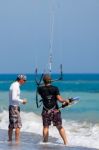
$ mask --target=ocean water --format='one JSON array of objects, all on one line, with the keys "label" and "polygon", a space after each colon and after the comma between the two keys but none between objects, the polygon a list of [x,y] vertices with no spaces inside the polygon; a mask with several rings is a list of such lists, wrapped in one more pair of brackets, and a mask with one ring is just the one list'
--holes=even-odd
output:
[{"label": "ocean water", "polygon": [[[99,74],[64,74],[63,79],[62,81],[54,82],[53,84],[59,87],[60,91],[60,94],[65,98],[78,96],[80,99],[79,103],[75,104],[70,107],[65,108],[61,110],[63,121],[63,126],[67,132],[68,138],[69,143],[68,144],[67,149],[71,150],[71,149],[75,150],[80,149],[80,150],[95,149],[99,149]],[[8,116],[8,93],[10,84],[16,79],[16,74],[1,74],[0,77],[0,150],[5,149],[15,149],[19,150],[24,149],[47,149],[49,150],[60,149],[60,148],[64,150],[65,148],[62,141],[56,128],[52,126],[50,126],[49,133],[49,140],[48,144],[43,144],[42,141],[42,125],[41,114],[42,106],[39,108],[36,107],[36,85],[34,80],[35,76],[31,74],[27,75],[28,79],[26,83],[22,86],[21,87],[21,97],[26,98],[27,98],[28,102],[26,105],[21,105],[21,111],[22,121],[23,125],[21,131],[21,140],[20,145],[16,146],[14,141],[12,145],[7,142]],[[51,76],[55,79],[59,77],[59,75],[56,74]],[[38,79],[41,78],[39,74]]]}]

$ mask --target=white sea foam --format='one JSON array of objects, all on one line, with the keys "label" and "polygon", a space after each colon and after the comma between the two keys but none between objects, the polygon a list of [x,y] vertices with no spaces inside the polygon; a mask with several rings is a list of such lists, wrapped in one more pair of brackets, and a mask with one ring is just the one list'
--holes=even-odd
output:
[{"label": "white sea foam", "polygon": [[[99,148],[99,123],[95,124],[87,122],[78,122],[70,120],[63,120],[63,125],[65,129],[68,136],[69,145],[72,146],[85,146],[91,148]],[[42,123],[41,116],[39,116],[32,112],[27,113],[25,112],[21,112],[21,116],[23,125],[21,131],[24,132],[28,132],[42,136]],[[8,129],[8,112],[6,111],[4,111],[0,113],[0,129]],[[57,142],[59,143],[63,143],[62,139],[60,137],[58,132],[56,128],[52,126],[51,125],[49,131],[50,129],[49,136],[50,136],[54,138],[57,138]]]}]

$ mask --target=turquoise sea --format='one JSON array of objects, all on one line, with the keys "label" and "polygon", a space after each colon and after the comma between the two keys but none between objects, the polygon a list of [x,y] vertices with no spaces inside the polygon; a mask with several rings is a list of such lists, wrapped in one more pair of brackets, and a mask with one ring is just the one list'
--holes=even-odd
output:
[{"label": "turquoise sea", "polygon": [[[80,99],[79,103],[76,104],[61,110],[62,114],[63,121],[63,125],[68,135],[69,143],[68,147],[70,150],[72,149],[76,150],[77,149],[83,150],[82,149],[88,150],[86,149],[99,149],[99,74],[64,74],[63,76],[63,80],[61,81],[54,82],[53,84],[59,87],[60,91],[60,94],[65,98],[78,96]],[[21,143],[20,147],[17,147],[18,150],[23,148],[24,149],[29,146],[32,147],[36,147],[33,149],[57,149],[62,145],[62,141],[55,127],[51,126],[50,129],[50,136],[49,143],[45,146],[42,142],[42,127],[41,112],[42,106],[39,108],[36,107],[36,92],[35,75],[33,74],[27,74],[27,82],[22,86],[21,87],[21,97],[26,98],[27,98],[28,102],[25,106],[21,105],[21,112],[23,125],[21,131],[22,132]],[[10,84],[16,79],[16,74],[0,74],[0,133],[0,150],[5,149],[11,149],[7,144],[7,138],[8,118],[8,93]],[[53,79],[57,79],[59,76],[59,74],[54,74],[52,75]],[[24,148],[23,143],[27,144]],[[38,75],[38,81],[39,79],[41,75]],[[66,149],[63,147],[61,147],[61,149]],[[3,147],[5,143],[6,147]],[[15,148],[12,148],[13,149],[17,148],[13,146]]]}]

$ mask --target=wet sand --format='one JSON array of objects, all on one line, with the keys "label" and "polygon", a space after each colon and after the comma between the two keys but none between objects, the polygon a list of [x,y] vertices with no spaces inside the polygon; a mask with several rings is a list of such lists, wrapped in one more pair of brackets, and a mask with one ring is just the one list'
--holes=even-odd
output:
[{"label": "wet sand", "polygon": [[79,146],[64,146],[63,144],[55,142],[57,141],[57,138],[49,137],[49,141],[51,142],[46,143],[46,144],[42,142],[42,136],[37,134],[26,132],[21,132],[20,143],[18,144],[15,143],[13,138],[13,142],[11,143],[10,144],[7,140],[8,136],[7,135],[7,130],[4,130],[0,129],[0,150],[6,150],[4,149],[9,150],[31,150],[29,149],[36,150],[95,150],[97,149],[90,148]]}]

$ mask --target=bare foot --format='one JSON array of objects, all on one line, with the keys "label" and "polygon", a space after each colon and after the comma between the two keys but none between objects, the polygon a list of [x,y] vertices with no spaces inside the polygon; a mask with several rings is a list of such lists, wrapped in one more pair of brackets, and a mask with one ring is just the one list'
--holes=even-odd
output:
[{"label": "bare foot", "polygon": [[8,139],[8,142],[12,142],[13,141]]},{"label": "bare foot", "polygon": [[16,144],[18,144],[21,142],[19,140],[14,142],[16,142]]}]

